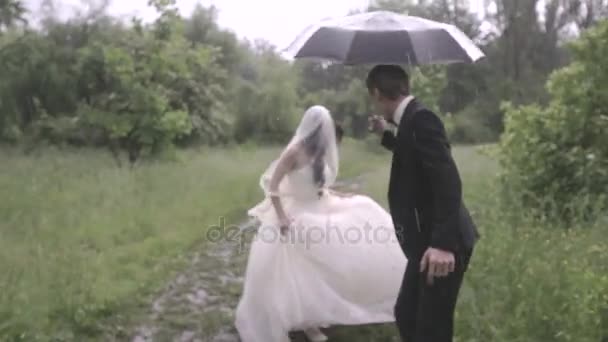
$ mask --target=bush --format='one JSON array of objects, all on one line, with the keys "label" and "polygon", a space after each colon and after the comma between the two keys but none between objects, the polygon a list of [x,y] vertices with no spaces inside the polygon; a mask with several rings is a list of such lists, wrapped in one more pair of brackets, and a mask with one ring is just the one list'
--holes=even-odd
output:
[{"label": "bush", "polygon": [[532,208],[540,209],[542,213],[557,213],[560,218],[574,217],[576,209],[582,209],[587,215],[593,208],[605,206],[608,192],[608,99],[608,58],[608,21],[604,21],[584,34],[579,40],[570,45],[574,58],[572,64],[554,73],[546,85],[551,98],[549,105],[543,108],[538,105],[515,107],[507,103],[503,107],[506,113],[505,131],[500,142],[500,162],[503,169],[502,180],[517,200]]},{"label": "bush", "polygon": [[548,222],[543,223],[526,214],[526,207],[520,206],[507,211],[501,204],[499,196],[494,196],[494,188],[490,184],[476,190],[479,200],[471,201],[476,221],[482,230],[482,238],[477,246],[459,298],[456,322],[459,341],[577,341],[600,342],[608,338],[608,244],[606,240],[606,222],[598,222],[592,226],[582,223],[569,224],[573,229],[556,229],[555,225]]},{"label": "bush", "polygon": [[496,134],[489,124],[487,119],[481,116],[486,114],[469,107],[460,112],[455,114],[447,114],[444,118],[444,120],[450,141],[454,143],[477,144],[481,143],[496,142]]}]

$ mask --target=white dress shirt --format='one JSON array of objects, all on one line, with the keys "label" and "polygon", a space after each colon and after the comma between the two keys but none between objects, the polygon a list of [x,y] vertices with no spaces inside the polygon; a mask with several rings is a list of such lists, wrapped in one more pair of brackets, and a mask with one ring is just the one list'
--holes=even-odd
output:
[{"label": "white dress shirt", "polygon": [[414,98],[414,96],[410,95],[409,95],[402,100],[396,109],[393,116],[393,120],[397,126],[398,127],[405,110],[410,103]]}]

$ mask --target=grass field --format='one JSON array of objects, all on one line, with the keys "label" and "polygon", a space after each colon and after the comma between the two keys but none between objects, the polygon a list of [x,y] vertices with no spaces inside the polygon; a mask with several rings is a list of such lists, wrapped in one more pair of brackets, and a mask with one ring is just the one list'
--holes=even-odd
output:
[{"label": "grass field", "polygon": [[[0,149],[0,340],[48,341],[130,340],[133,327],[161,288],[188,265],[194,250],[205,248],[205,231],[222,217],[233,223],[240,222],[246,210],[260,200],[258,176],[279,151],[272,148],[241,147],[222,150],[200,150],[180,153],[178,161],[145,163],[133,170],[116,168],[108,154],[100,151],[58,151],[50,149],[27,156],[13,149]],[[608,335],[608,222],[567,230],[527,218],[525,208],[516,212],[501,206],[495,182],[498,169],[493,161],[477,153],[474,147],[456,148],[455,153],[463,178],[465,195],[481,231],[482,239],[473,259],[458,309],[458,341],[579,341],[599,342]],[[341,176],[348,179],[362,174],[362,190],[384,204],[388,171],[389,156],[363,144],[348,141],[342,148]],[[337,341],[393,340],[391,328],[338,329],[331,338]]]}]

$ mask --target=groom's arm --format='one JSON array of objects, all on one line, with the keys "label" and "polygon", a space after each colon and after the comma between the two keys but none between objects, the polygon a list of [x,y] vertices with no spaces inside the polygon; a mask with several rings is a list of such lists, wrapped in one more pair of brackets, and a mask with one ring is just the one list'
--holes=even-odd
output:
[{"label": "groom's arm", "polygon": [[461,179],[455,162],[452,157],[444,126],[439,117],[431,111],[424,110],[417,113],[412,120],[415,146],[419,159],[426,174],[429,178],[431,189],[433,206],[432,211],[431,234],[431,247],[453,252],[458,248],[459,236],[458,218],[462,193]]},{"label": "groom's arm", "polygon": [[394,134],[394,133],[389,130],[385,130],[382,135],[382,137],[381,144],[387,149],[391,151],[393,151],[396,143],[396,138]]}]

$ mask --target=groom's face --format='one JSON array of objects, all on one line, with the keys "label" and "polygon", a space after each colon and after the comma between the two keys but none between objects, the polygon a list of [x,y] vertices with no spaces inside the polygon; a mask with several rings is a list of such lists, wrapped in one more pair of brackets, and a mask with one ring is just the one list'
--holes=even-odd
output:
[{"label": "groom's face", "polygon": [[381,95],[377,89],[373,89],[370,93],[371,98],[376,110],[380,114],[387,120],[391,120],[393,115],[392,102],[385,97]]}]

